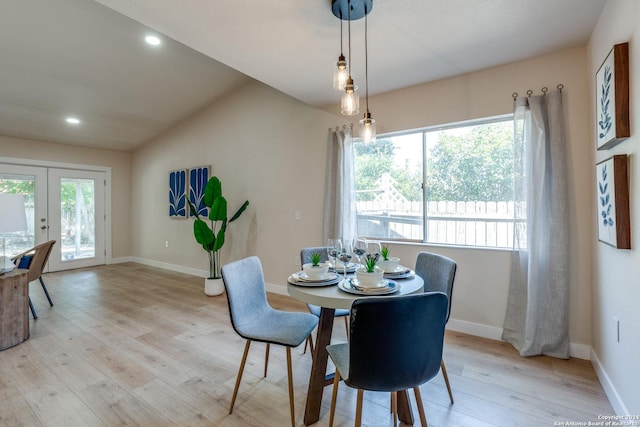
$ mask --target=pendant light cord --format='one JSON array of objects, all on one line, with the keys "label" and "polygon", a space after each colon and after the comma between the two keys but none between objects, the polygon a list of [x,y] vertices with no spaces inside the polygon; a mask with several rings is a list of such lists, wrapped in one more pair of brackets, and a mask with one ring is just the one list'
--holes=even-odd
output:
[{"label": "pendant light cord", "polygon": [[351,1],[349,0],[348,0],[347,5],[348,3],[348,41],[349,47],[348,45],[349,50],[348,55],[349,55],[348,64],[347,63],[349,74],[349,78],[351,78],[351,35],[350,31],[351,27],[350,23],[351,23],[350,15],[351,5],[350,6]]},{"label": "pendant light cord", "polygon": [[365,58],[365,88],[366,106],[367,112],[369,112],[368,107],[368,33],[367,17],[368,15],[366,8],[366,1],[365,3]]}]

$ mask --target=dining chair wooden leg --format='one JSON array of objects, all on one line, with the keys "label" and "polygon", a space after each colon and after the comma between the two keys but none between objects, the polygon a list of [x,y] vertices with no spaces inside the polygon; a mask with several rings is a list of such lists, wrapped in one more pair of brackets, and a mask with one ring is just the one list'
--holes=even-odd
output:
[{"label": "dining chair wooden leg", "polygon": [[265,357],[265,361],[264,374],[265,379],[267,375],[268,364],[270,348],[270,344],[268,343],[266,344]]},{"label": "dining chair wooden leg", "polygon": [[419,387],[415,387],[413,388],[416,400],[418,410],[421,422],[422,427],[426,427],[428,426],[424,409],[421,397],[421,393]]},{"label": "dining chair wooden leg", "polygon": [[397,425],[397,418],[398,414],[397,405],[397,392],[395,392],[397,391],[391,392],[391,406],[393,417],[393,426],[396,427]]},{"label": "dining chair wooden leg", "polygon": [[313,339],[311,335],[309,335],[307,339],[309,343],[310,351],[312,359],[313,362],[314,353],[315,355],[314,348]]},{"label": "dining chair wooden leg", "polygon": [[454,402],[454,401],[451,389],[447,372],[444,361],[442,358],[441,363],[441,368],[446,385],[450,399],[451,404],[455,403]]},{"label": "dining chair wooden leg", "polygon": [[245,365],[250,346],[251,342],[252,341],[248,340],[246,342],[243,356],[239,370],[230,405],[229,414],[232,413],[240,383]]},{"label": "dining chair wooden leg", "polygon": [[337,402],[337,397],[340,380],[340,374],[338,370],[336,369],[334,376],[334,380],[333,387],[331,405],[330,414],[329,427],[332,427],[334,419],[336,402]]},{"label": "dining chair wooden leg", "polygon": [[309,335],[305,341],[304,349],[303,350],[303,354],[306,354],[308,343],[309,345],[311,335]]},{"label": "dining chair wooden leg", "polygon": [[288,379],[289,397],[291,424],[292,427],[295,427],[295,417],[294,398],[294,394],[292,372],[291,348],[287,346],[286,349],[287,367]]},{"label": "dining chair wooden leg", "polygon": [[346,334],[348,340],[349,337],[349,329],[348,316],[344,316],[343,319],[344,319]]},{"label": "dining chair wooden leg", "polygon": [[358,389],[357,394],[356,415],[355,423],[355,427],[361,427],[362,421],[363,396],[364,390],[362,389]]}]

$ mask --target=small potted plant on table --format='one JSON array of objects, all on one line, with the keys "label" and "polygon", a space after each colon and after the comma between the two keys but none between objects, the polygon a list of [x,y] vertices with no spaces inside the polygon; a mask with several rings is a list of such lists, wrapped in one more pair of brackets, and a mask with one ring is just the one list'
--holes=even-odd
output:
[{"label": "small potted plant on table", "polygon": [[310,256],[311,263],[307,263],[303,265],[303,271],[309,278],[314,279],[319,279],[323,277],[328,273],[329,265],[328,263],[321,263],[322,255],[318,252],[313,252]]}]

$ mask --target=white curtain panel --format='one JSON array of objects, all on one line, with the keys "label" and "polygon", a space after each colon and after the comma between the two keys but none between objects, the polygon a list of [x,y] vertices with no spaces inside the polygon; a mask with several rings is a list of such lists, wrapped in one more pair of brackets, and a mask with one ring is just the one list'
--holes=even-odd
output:
[{"label": "white curtain panel", "polygon": [[542,96],[532,96],[516,99],[515,106],[514,162],[516,217],[510,288],[502,339],[513,344],[522,356],[546,355],[564,359],[570,356],[568,331],[569,261],[567,193],[566,188],[566,153],[562,107],[562,93],[553,91]]},{"label": "white curtain panel", "polygon": [[330,131],[328,137],[326,177],[325,184],[325,199],[323,233],[324,244],[330,238],[340,238],[344,241],[350,241],[356,237],[355,182],[352,130],[347,129],[343,131]]}]

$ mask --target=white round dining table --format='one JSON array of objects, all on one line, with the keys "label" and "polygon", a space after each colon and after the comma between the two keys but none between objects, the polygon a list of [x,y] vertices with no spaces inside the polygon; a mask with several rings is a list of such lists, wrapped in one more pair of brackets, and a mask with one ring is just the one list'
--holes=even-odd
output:
[{"label": "white round dining table", "polygon": [[[378,298],[384,296],[397,296],[423,292],[424,283],[422,278],[414,274],[412,277],[403,279],[393,279],[399,286],[399,290],[391,294],[383,295],[364,295],[348,293],[340,289],[337,285],[325,286],[304,286],[288,283],[288,293],[296,299],[306,303],[316,305],[321,307],[311,372],[309,382],[304,419],[304,424],[308,426],[317,422],[320,417],[323,390],[325,386],[333,383],[333,374],[327,375],[326,371],[328,358],[326,347],[331,341],[335,309],[350,309],[354,300],[361,298]],[[401,421],[408,425],[412,425],[414,420],[406,391],[398,392],[398,414]]]}]

